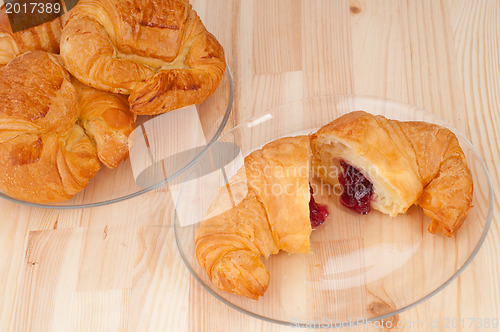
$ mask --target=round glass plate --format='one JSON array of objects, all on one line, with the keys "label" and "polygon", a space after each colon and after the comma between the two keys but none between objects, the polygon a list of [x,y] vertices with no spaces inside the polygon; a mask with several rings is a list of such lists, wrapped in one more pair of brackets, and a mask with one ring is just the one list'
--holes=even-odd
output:
[{"label": "round glass plate", "polygon": [[[281,106],[252,118],[221,136],[204,157],[192,168],[183,174],[184,180],[179,182],[174,191],[176,195],[175,234],[179,251],[186,265],[193,275],[212,295],[233,308],[257,318],[276,323],[297,327],[338,327],[362,324],[390,317],[427,299],[441,290],[459,275],[474,258],[484,241],[492,219],[492,187],[487,170],[477,151],[462,134],[431,113],[407,104],[367,97],[343,96],[328,96],[309,99]],[[197,226],[218,191],[243,163],[243,158],[251,152],[280,137],[314,133],[319,127],[353,110],[360,110],[398,120],[431,122],[448,127],[457,135],[472,173],[474,182],[473,206],[460,230],[452,237],[430,234],[427,230],[429,220],[416,205],[405,214],[392,218],[375,211],[365,215],[359,215],[342,206],[337,195],[322,190],[314,196],[319,203],[328,204],[330,213],[324,224],[317,227],[311,234],[311,254],[305,255],[282,252],[263,260],[271,276],[267,292],[257,301],[218,290],[210,281],[195,258],[194,243]]]},{"label": "round glass plate", "polygon": [[16,202],[31,206],[48,208],[65,209],[93,207],[122,201],[143,194],[159,187],[172,180],[195,163],[220,136],[229,118],[232,109],[233,99],[233,81],[229,66],[226,71],[216,91],[206,100],[202,103],[155,116],[138,116],[136,122],[136,128],[129,138],[129,157],[115,169],[108,169],[102,165],[96,176],[90,180],[88,185],[71,199],[63,202],[48,204],[27,202],[13,198],[0,190],[0,197]]}]

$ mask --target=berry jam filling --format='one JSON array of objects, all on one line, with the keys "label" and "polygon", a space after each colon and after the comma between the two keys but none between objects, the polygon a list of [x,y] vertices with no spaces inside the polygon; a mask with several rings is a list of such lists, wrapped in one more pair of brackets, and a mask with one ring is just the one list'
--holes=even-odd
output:
[{"label": "berry jam filling", "polygon": [[367,214],[370,210],[370,204],[373,193],[373,185],[359,170],[343,161],[339,162],[343,168],[343,172],[339,176],[339,181],[342,187],[341,202],[346,206],[362,214]]},{"label": "berry jam filling", "polygon": [[310,211],[310,218],[311,226],[313,227],[321,225],[326,219],[329,214],[327,205],[317,204],[313,196],[313,190],[311,186],[312,185],[309,185],[310,189],[310,195],[311,193],[309,205]]}]

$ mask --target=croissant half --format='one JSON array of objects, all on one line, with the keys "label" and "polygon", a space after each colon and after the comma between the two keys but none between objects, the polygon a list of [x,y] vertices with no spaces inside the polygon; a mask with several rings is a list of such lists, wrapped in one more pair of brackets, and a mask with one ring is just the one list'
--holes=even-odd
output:
[{"label": "croissant half", "polygon": [[[378,211],[394,216],[407,211],[410,206],[417,204],[423,208],[425,214],[432,219],[428,230],[432,233],[440,232],[449,237],[460,228],[471,206],[473,187],[472,177],[462,150],[456,137],[451,131],[438,125],[422,122],[401,122],[359,111],[347,114],[323,127],[311,137],[311,147],[316,163],[330,169],[342,162],[355,168],[373,185],[373,195],[370,200],[371,206]],[[323,173],[319,175],[330,184],[335,180]]]},{"label": "croissant half", "polygon": [[[433,233],[441,232],[449,237],[460,228],[471,206],[472,196],[472,177],[457,139],[449,129],[423,122],[400,122],[362,112],[354,112],[343,116],[326,125],[313,135],[279,139],[270,143],[246,157],[244,165],[224,188],[220,189],[205,218],[200,224],[195,237],[195,248],[197,260],[215,286],[222,290],[255,299],[263,295],[269,283],[269,274],[261,259],[282,250],[292,253],[309,253],[309,246],[314,200],[309,190],[309,177],[314,175],[331,184],[347,183],[345,179],[356,180],[358,185],[362,184],[363,193],[353,192],[353,198],[360,200],[369,192],[366,206],[354,206],[359,212],[368,212],[360,208],[370,207],[392,216],[405,212],[414,204],[418,204],[431,219],[429,231]],[[343,172],[330,172],[343,167]]]},{"label": "croissant half", "polygon": [[308,136],[291,138],[283,138],[270,143],[245,158],[245,164],[230,181],[228,185],[220,189],[217,198],[209,209],[207,219],[201,222],[197,231],[195,246],[197,259],[208,275],[211,281],[220,289],[255,299],[263,295],[269,284],[269,275],[260,256],[267,257],[282,250],[292,253],[309,253],[309,239],[311,228],[308,202],[310,198],[309,187],[310,149]]}]

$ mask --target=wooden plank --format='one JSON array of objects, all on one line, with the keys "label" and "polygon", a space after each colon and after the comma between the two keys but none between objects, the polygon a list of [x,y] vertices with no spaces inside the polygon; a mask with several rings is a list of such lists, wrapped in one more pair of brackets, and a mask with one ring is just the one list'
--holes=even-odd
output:
[{"label": "wooden plank", "polygon": [[165,331],[187,331],[190,320],[189,303],[189,296],[191,276],[178,253],[173,230],[171,226],[147,226],[141,233],[141,249],[137,251],[133,274],[134,278],[131,296],[131,310],[132,316],[129,320],[129,331],[142,331],[146,332]]},{"label": "wooden plank", "polygon": [[269,74],[300,71],[302,66],[302,32],[301,0],[280,0],[276,1],[258,0],[254,2],[254,13],[259,13],[253,17],[255,21],[253,32],[253,60],[254,74]]},{"label": "wooden plank", "polygon": [[[194,0],[193,5],[207,27],[223,45],[235,79],[235,107],[229,126],[276,106],[312,96],[338,93],[371,95],[402,101],[422,107],[440,116],[463,131],[480,151],[490,172],[494,189],[500,187],[500,19],[500,3],[495,0],[469,1],[465,0],[373,1],[369,0],[217,1]],[[119,204],[84,210],[62,211],[29,208],[2,200],[0,206],[0,331],[171,331],[289,331],[293,328],[273,324],[245,315],[223,304],[207,292],[188,272],[177,253],[171,226],[173,207],[168,191],[163,189]],[[445,319],[496,318],[500,309],[500,274],[497,261],[500,250],[499,203],[496,199],[492,228],[484,246],[470,266],[457,280],[431,299],[390,319],[408,326],[394,331],[425,331],[433,321],[440,324],[433,331],[449,331],[444,326]],[[373,296],[367,299],[367,308],[376,314],[403,302],[412,291],[389,291],[386,281],[370,284]],[[356,229],[340,229],[337,250],[341,253],[355,251],[363,235]],[[125,185],[109,180],[87,194],[103,197]],[[375,332],[382,329],[363,326],[342,330]],[[275,271],[291,260],[274,257]],[[420,321],[425,325],[419,329],[414,324]],[[472,330],[458,327],[459,332]]]},{"label": "wooden plank", "polygon": [[[170,220],[171,199],[168,192],[152,191],[140,197],[123,202],[96,208],[84,210],[82,218],[82,224],[85,228],[84,250],[82,254],[77,289],[79,291],[94,291],[127,288],[131,288],[132,284],[135,256],[138,244],[137,232],[147,225],[157,225],[168,224]],[[146,203],[143,199],[147,199],[146,206],[141,205]],[[129,211],[128,207],[132,207]]]},{"label": "wooden plank", "polygon": [[31,232],[28,242],[23,264],[23,269],[17,293],[14,316],[9,331],[47,331],[58,330],[57,326],[66,326],[70,306],[77,282],[79,259],[82,248],[83,228]]},{"label": "wooden plank", "polygon": [[303,98],[316,96],[340,94],[350,94],[354,93],[352,66],[351,32],[349,12],[349,1],[344,0],[330,1],[311,0],[302,2],[302,32],[303,36],[302,55],[304,79]]}]

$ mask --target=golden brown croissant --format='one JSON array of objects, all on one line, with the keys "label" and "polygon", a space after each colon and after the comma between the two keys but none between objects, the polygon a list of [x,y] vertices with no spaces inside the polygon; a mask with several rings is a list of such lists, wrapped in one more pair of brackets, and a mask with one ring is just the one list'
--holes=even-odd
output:
[{"label": "golden brown croissant", "polygon": [[[324,126],[316,133],[312,135],[311,143],[315,164],[324,167],[318,174],[326,181],[334,183],[337,174],[344,190],[341,199],[344,204],[362,213],[367,213],[370,207],[392,216],[406,212],[411,205],[418,204],[423,208],[425,214],[431,218],[430,233],[441,232],[449,237],[460,228],[471,206],[473,187],[472,177],[462,150],[456,137],[451,131],[438,125],[422,122],[400,122],[360,111],[347,114]],[[343,172],[335,172],[340,163]]]},{"label": "golden brown croissant", "polygon": [[291,138],[281,138],[266,145],[260,150],[255,151],[245,158],[245,164],[230,181],[228,185],[220,189],[216,199],[210,208],[206,219],[200,223],[196,236],[195,246],[197,259],[208,275],[213,284],[220,289],[255,299],[264,294],[269,282],[269,274],[261,259],[282,250],[292,253],[309,253],[310,249],[309,239],[311,228],[309,203],[311,196],[309,188],[310,150],[308,135]]},{"label": "golden brown croissant", "polygon": [[[61,34],[63,26],[68,14],[64,14],[45,23],[26,29],[26,27],[30,26],[34,23],[31,21],[33,17],[29,15],[18,15],[17,18],[22,18],[22,21],[17,20],[15,25],[10,23],[6,14],[4,17],[0,16],[0,30],[11,33],[14,40],[21,53],[34,50],[41,50],[53,53],[59,53],[59,47]],[[35,3],[30,3],[30,8]],[[45,14],[37,14],[42,16]],[[40,8],[35,9],[40,11]],[[13,34],[13,28],[15,32]]]},{"label": "golden brown croissant", "polygon": [[207,31],[196,13],[187,0],[171,0],[167,1],[153,0],[81,0],[72,10],[61,37],[61,55],[67,69],[82,82],[98,89],[130,95],[129,99],[131,111],[137,114],[157,114],[167,112],[187,105],[201,103],[215,91],[224,73],[225,68],[224,51],[214,36]]},{"label": "golden brown croissant", "polygon": [[41,50],[53,53],[59,53],[60,47],[60,40],[63,26],[68,15],[63,15],[50,21],[28,29],[16,32],[13,35],[22,52],[25,52],[33,50]]},{"label": "golden brown croissant", "polygon": [[[31,51],[15,58],[0,70],[0,167],[3,171],[0,177],[0,188],[12,197],[33,202],[53,202],[67,200],[86,186],[90,178],[94,176],[100,167],[99,158],[108,166],[114,167],[128,155],[122,145],[127,145],[125,137],[133,128],[133,115],[129,113],[126,101],[120,96],[114,97],[109,93],[83,88],[79,95],[71,82],[70,74],[64,69],[58,56],[41,51]],[[116,148],[112,150],[108,144],[116,144]]]},{"label": "golden brown croissant", "polygon": [[0,68],[6,65],[10,61],[14,58],[22,53],[12,34],[0,28]]},{"label": "golden brown croissant", "polygon": [[128,156],[129,148],[128,139],[134,128],[136,116],[129,111],[129,105],[125,96],[102,91],[87,86],[72,77],[72,83],[76,88],[78,99],[79,116],[78,121],[97,148],[99,160],[108,168],[115,168]]},{"label": "golden brown croissant", "polygon": [[269,275],[261,259],[277,253],[280,249],[290,252],[308,253],[311,228],[318,213],[324,222],[327,214],[320,211],[323,207],[317,205],[308,189],[309,175],[313,173],[334,186],[340,182],[343,188],[341,199],[344,204],[364,214],[372,207],[391,216],[405,212],[413,204],[419,204],[432,221],[428,231],[432,233],[440,232],[449,236],[455,233],[462,224],[471,206],[473,183],[464,155],[454,134],[444,127],[424,122],[400,122],[362,112],[353,112],[336,119],[310,136],[280,139],[270,143],[246,157],[244,165],[230,181],[228,185],[220,190],[197,231],[195,241],[196,258],[214,285],[220,289],[255,299],[263,295],[269,282]]}]

